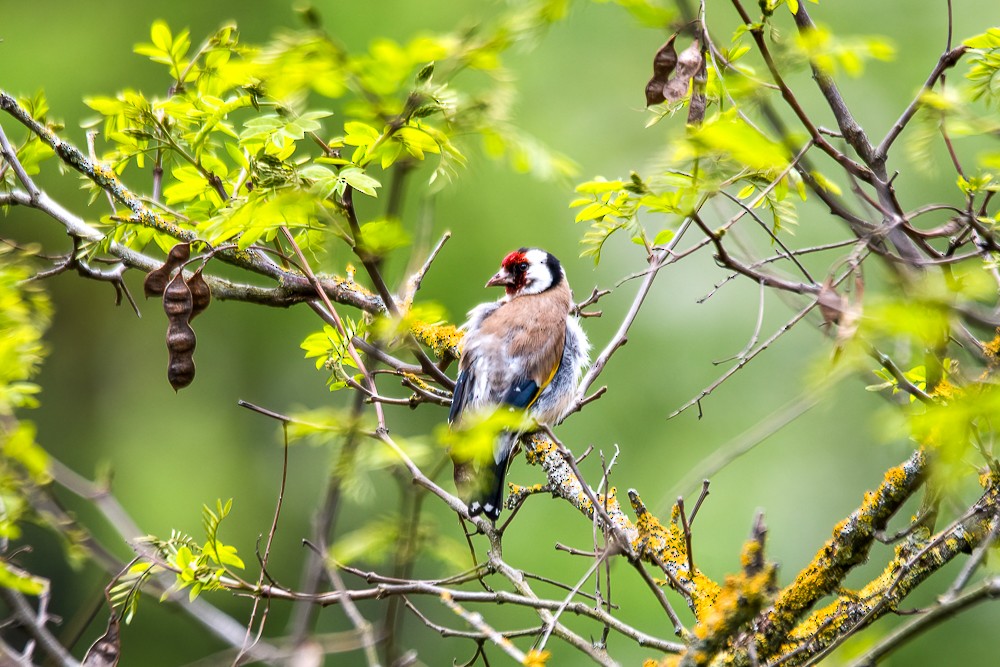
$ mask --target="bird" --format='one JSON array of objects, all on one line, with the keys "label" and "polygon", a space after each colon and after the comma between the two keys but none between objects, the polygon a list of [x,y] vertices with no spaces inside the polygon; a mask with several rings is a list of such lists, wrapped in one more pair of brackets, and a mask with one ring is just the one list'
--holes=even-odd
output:
[{"label": "bird", "polygon": [[[496,301],[481,304],[472,309],[465,324],[459,367],[448,421],[453,430],[462,428],[463,417],[473,414],[489,414],[504,409],[523,412],[535,422],[554,425],[562,419],[575,402],[580,377],[589,360],[589,342],[576,317],[572,314],[573,298],[563,267],[556,257],[543,249],[523,247],[504,256],[498,272],[488,280],[485,287],[503,287],[506,293]],[[455,459],[455,482],[467,503],[469,516],[484,514],[494,522],[500,517],[507,465],[520,438],[527,430],[499,432],[491,459],[473,462]]]}]

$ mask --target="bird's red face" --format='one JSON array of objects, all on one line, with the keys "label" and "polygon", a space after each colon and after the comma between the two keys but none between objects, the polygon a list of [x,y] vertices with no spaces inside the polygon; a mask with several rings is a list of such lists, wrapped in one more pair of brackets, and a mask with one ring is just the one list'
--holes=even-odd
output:
[{"label": "bird's red face", "polygon": [[504,286],[508,295],[514,295],[525,287],[527,280],[527,272],[530,263],[525,250],[521,249],[508,254],[501,263],[501,269],[487,282],[486,286]]}]

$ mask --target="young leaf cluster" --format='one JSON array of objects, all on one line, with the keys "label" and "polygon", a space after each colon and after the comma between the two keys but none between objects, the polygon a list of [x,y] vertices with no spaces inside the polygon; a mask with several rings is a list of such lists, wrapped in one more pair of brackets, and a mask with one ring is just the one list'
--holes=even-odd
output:
[{"label": "young leaf cluster", "polygon": [[232,569],[245,569],[245,565],[234,546],[223,543],[219,537],[220,524],[232,510],[232,498],[224,503],[219,499],[214,510],[207,505],[203,506],[202,523],[206,541],[201,544],[191,537],[173,530],[169,539],[163,540],[149,535],[140,541],[155,550],[156,557],[152,560],[147,558],[133,564],[120,578],[111,591],[111,599],[114,606],[122,606],[125,611],[123,615],[127,624],[135,612],[140,588],[152,575],[165,570],[175,573],[175,583],[162,594],[161,601],[175,592],[188,589],[188,598],[194,601],[202,591],[218,590],[224,587],[222,579],[232,575]]}]

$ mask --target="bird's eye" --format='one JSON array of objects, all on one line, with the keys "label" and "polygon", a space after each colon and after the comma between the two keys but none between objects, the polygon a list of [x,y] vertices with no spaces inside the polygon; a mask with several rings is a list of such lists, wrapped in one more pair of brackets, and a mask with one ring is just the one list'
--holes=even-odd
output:
[{"label": "bird's eye", "polygon": [[528,267],[528,263],[524,262],[517,264],[516,267],[517,272],[522,273],[526,271]]}]

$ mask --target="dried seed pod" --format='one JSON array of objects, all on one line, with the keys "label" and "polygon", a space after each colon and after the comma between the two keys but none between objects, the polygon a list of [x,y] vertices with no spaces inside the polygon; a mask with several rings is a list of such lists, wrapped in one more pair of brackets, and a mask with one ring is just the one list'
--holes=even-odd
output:
[{"label": "dried seed pod", "polygon": [[85,655],[80,667],[115,667],[119,662],[121,646],[119,620],[113,613],[109,620],[107,632],[94,642]]},{"label": "dried seed pod", "polygon": [[191,291],[183,278],[183,273],[179,272],[166,287],[163,296],[163,306],[169,322],[173,324],[175,320],[186,322],[190,319],[190,314],[193,308],[193,297]]},{"label": "dried seed pod", "polygon": [[183,279],[182,271],[178,271],[177,275],[166,287],[163,294],[163,306],[168,319],[166,339],[168,354],[168,380],[175,391],[188,385],[193,381],[195,373],[193,355],[196,343],[195,333],[189,324],[194,304],[193,294]]},{"label": "dried seed pod", "polygon": [[192,355],[196,344],[196,338],[193,330],[187,322],[178,322],[168,328],[167,336],[166,338],[168,349],[172,357],[175,356]]},{"label": "dried seed pod", "polygon": [[701,67],[703,62],[699,40],[695,39],[677,58],[672,77],[668,76],[663,88],[663,92],[666,102],[676,102],[684,98],[687,93],[691,81]]},{"label": "dried seed pod", "polygon": [[[704,65],[700,43],[697,38],[678,56],[674,43],[676,33],[658,50],[653,59],[653,75],[646,85],[645,92],[647,106],[664,102],[676,103],[686,96],[692,79]],[[695,116],[699,120],[704,111],[696,110]]]},{"label": "dried seed pod", "polygon": [[170,270],[166,264],[149,272],[144,280],[144,294],[147,299],[153,296],[162,296],[170,274]]},{"label": "dried seed pod", "polygon": [[663,93],[663,83],[659,78],[654,76],[647,84],[645,91],[646,105],[649,106],[664,102],[666,98]]},{"label": "dried seed pod", "polygon": [[670,75],[677,63],[678,59],[674,45],[674,41],[677,36],[675,32],[656,53],[653,60],[653,68],[654,74],[664,79]]},{"label": "dried seed pod", "polygon": [[189,385],[193,381],[195,374],[195,364],[193,358],[196,338],[193,330],[187,322],[183,322],[168,329],[167,338],[167,344],[169,353],[168,366],[168,382],[176,391]]},{"label": "dried seed pod", "polygon": [[665,102],[664,87],[677,62],[677,56],[674,43],[677,34],[673,34],[656,53],[653,60],[653,75],[646,86],[645,93],[647,106]]},{"label": "dried seed pod", "polygon": [[172,247],[164,264],[160,267],[148,273],[144,282],[144,291],[146,298],[163,295],[171,273],[190,258],[190,243],[181,243]]},{"label": "dried seed pod", "polygon": [[202,274],[202,268],[199,268],[186,283],[191,293],[193,302],[189,321],[205,310],[211,302],[211,291],[209,286]]}]

